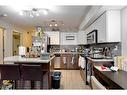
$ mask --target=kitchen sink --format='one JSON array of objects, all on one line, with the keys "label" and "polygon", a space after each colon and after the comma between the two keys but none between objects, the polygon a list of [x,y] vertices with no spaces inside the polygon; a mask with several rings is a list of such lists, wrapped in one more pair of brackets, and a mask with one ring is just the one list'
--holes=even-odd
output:
[{"label": "kitchen sink", "polygon": [[44,53],[40,54],[40,59],[42,60],[46,60],[50,59],[51,56],[50,53]]}]

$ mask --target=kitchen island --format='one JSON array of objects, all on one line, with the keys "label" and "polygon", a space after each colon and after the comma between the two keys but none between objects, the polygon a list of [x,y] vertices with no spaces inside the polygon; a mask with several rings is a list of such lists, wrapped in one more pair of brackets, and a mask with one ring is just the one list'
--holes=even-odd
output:
[{"label": "kitchen island", "polygon": [[48,88],[51,89],[51,79],[50,72],[52,72],[54,68],[54,60],[55,56],[53,56],[46,60],[43,60],[39,58],[27,58],[19,56],[12,56],[10,57],[5,57],[4,60],[4,64],[36,64],[37,66],[37,64],[42,66],[42,71],[44,71],[48,73]]},{"label": "kitchen island", "polygon": [[79,54],[78,52],[56,52],[52,53],[55,55],[55,60],[54,65],[55,63],[55,69],[59,69],[62,70],[60,69],[67,70],[79,70],[78,62]]}]

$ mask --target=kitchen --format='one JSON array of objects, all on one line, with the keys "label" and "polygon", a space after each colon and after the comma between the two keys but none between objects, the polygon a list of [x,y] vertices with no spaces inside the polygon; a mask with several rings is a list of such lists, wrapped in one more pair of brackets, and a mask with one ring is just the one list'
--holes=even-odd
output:
[{"label": "kitchen", "polygon": [[[95,77],[100,79],[100,80],[106,89],[126,89],[126,85],[122,86],[118,84],[114,86],[110,85],[100,78],[103,76],[99,76],[98,72],[96,68],[106,68],[111,65],[116,67],[124,71],[127,71],[126,64],[126,57],[127,53],[126,48],[126,23],[127,21],[125,16],[127,11],[127,6],[83,6],[55,6],[57,10],[55,14],[55,9],[52,11],[48,9],[48,13],[44,12],[46,15],[38,14],[38,9],[41,11],[45,11],[38,8],[31,8],[33,10],[22,11],[19,16],[18,11],[14,11],[12,7],[6,6],[0,6],[0,34],[0,47],[1,51],[0,60],[0,64],[9,64],[9,65],[13,64],[20,65],[21,72],[23,72],[22,68],[28,65],[41,65],[44,72],[42,76],[46,76],[47,79],[43,79],[43,89],[52,89],[52,84],[58,81],[52,81],[52,76],[49,74],[52,72],[60,72],[61,74],[59,77],[61,78],[58,84],[60,85],[59,89],[93,89],[91,80],[92,82],[91,76],[96,75]],[[34,83],[32,79],[28,79],[32,82],[28,82],[28,88],[32,87]],[[16,45],[17,50],[14,48],[16,41],[18,38],[20,39]],[[15,84],[20,84],[24,87],[24,82],[20,82]],[[20,87],[16,89],[28,89],[26,88],[20,88]],[[28,11],[33,12],[31,15]],[[73,13],[72,10],[76,10]],[[39,16],[40,15],[42,16],[42,18]],[[122,63],[125,61],[125,64]],[[17,35],[19,36],[12,36]],[[41,85],[41,83],[38,84]]]}]

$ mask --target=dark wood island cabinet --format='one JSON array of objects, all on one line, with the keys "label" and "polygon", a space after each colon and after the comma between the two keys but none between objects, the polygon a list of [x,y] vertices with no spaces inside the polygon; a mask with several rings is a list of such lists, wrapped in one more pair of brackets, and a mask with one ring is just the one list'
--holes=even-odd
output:
[{"label": "dark wood island cabinet", "polygon": [[[73,70],[79,69],[78,62],[79,54],[78,53],[68,52],[64,52],[60,53],[55,53],[54,65],[54,69],[59,69],[68,70],[72,70],[75,69]],[[59,55],[58,56],[58,54],[59,54]]]}]

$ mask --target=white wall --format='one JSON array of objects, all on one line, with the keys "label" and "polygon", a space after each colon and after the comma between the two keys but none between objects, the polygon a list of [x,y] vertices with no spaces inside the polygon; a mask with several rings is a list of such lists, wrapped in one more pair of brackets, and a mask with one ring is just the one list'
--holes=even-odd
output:
[{"label": "white wall", "polygon": [[[4,33],[4,44],[5,52],[5,56],[12,56],[13,52],[11,51],[13,50],[12,47],[13,43],[12,45],[13,40],[12,39],[13,35],[12,37],[13,31],[23,32],[25,31],[17,27],[15,27],[12,25],[1,20],[0,21],[0,27],[2,27],[6,29]],[[21,38],[21,40],[22,40],[22,39]],[[21,44],[22,44],[22,43],[21,42]]]},{"label": "white wall", "polygon": [[[60,35],[60,45],[77,45],[77,38],[78,32],[61,32]],[[66,40],[66,36],[74,36],[74,40]]]},{"label": "white wall", "polygon": [[121,28],[122,36],[121,34],[122,46],[122,54],[123,56],[127,56],[127,7],[125,7],[125,8],[121,10]]}]

